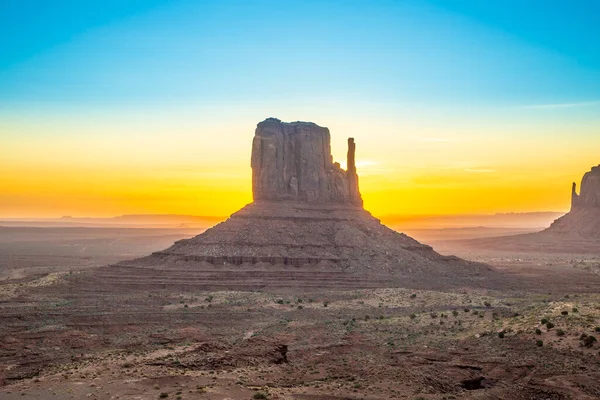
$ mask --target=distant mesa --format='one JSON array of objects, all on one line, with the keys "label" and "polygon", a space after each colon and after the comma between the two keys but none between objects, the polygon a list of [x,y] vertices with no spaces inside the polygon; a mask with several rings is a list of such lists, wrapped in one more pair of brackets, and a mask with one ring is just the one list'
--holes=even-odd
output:
[{"label": "distant mesa", "polygon": [[98,272],[106,284],[129,287],[160,287],[160,281],[185,287],[202,287],[216,289],[249,289],[258,287],[345,288],[398,286],[440,287],[476,285],[496,273],[491,267],[436,253],[432,248],[387,227],[363,208],[355,162],[356,145],[352,138],[348,139],[347,171],[332,159],[329,130],[309,122],[286,123],[274,118],[269,118],[257,125],[251,150],[252,184],[254,201],[233,214],[227,219],[194,238],[179,241],[169,248],[146,257],[121,263]]},{"label": "distant mesa", "polygon": [[571,210],[565,215],[554,221],[547,231],[553,233],[577,235],[587,238],[594,237],[600,238],[600,165],[591,168],[591,170],[584,174],[580,187],[580,193],[577,195],[577,186],[575,182],[572,184],[571,199]]},{"label": "distant mesa", "polygon": [[572,198],[571,209],[600,208],[600,165],[591,168],[591,170],[584,174],[581,184],[581,191],[579,195],[577,194],[576,190],[577,186],[575,181],[572,186]]}]

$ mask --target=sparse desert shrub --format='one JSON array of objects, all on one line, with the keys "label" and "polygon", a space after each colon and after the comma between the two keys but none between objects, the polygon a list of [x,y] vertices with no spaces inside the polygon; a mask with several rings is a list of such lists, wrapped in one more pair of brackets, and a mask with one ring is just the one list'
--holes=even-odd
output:
[{"label": "sparse desert shrub", "polygon": [[464,312],[467,313],[471,310],[468,308],[464,308]]},{"label": "sparse desert shrub", "polygon": [[284,304],[284,300],[283,299],[279,299],[275,302],[278,304],[284,305],[282,304]]},{"label": "sparse desert shrub", "polygon": [[573,314],[574,313],[578,313],[578,308],[574,307],[572,309]]},{"label": "sparse desert shrub", "polygon": [[564,330],[560,329],[557,329],[556,331],[556,335],[559,336],[564,336],[565,334]]},{"label": "sparse desert shrub", "polygon": [[566,311],[563,311],[562,310],[561,315],[568,315],[568,311],[564,310]]},{"label": "sparse desert shrub", "polygon": [[298,309],[300,310],[304,308],[303,307],[302,305],[298,305],[297,308]]},{"label": "sparse desert shrub", "polygon": [[430,315],[431,318],[434,319],[438,317],[438,314],[434,312],[431,312]]},{"label": "sparse desert shrub", "polygon": [[412,313],[410,316],[411,319],[414,319],[418,316],[414,313]]},{"label": "sparse desert shrub", "polygon": [[486,301],[484,302],[484,306],[488,308],[491,307],[491,303]]},{"label": "sparse desert shrub", "polygon": [[591,348],[597,340],[593,335],[587,335],[583,340],[583,345],[588,348]]},{"label": "sparse desert shrub", "polygon": [[547,322],[546,324],[546,328],[549,329],[555,328],[554,327],[555,325],[551,322]]},{"label": "sparse desert shrub", "polygon": [[210,303],[210,301],[211,303],[214,297],[211,295],[210,295],[204,299],[206,300],[205,301]]},{"label": "sparse desert shrub", "polygon": [[298,303],[302,303],[304,301],[300,298],[299,298],[295,301]]},{"label": "sparse desert shrub", "polygon": [[594,330],[596,332],[600,332],[600,326],[596,326]]},{"label": "sparse desert shrub", "polygon": [[502,331],[498,333],[498,337],[502,339],[503,338],[505,337],[505,333],[506,332]]},{"label": "sparse desert shrub", "polygon": [[542,333],[542,331],[538,328],[536,328],[535,332],[537,335],[541,335]]},{"label": "sparse desert shrub", "polygon": [[167,398],[168,396],[168,394],[164,392],[162,392],[159,396],[159,398]]},{"label": "sparse desert shrub", "polygon": [[472,314],[474,315],[478,315],[479,313],[479,311],[477,310],[473,310]]},{"label": "sparse desert shrub", "polygon": [[369,315],[366,315],[364,318],[365,322],[366,321],[370,319]]},{"label": "sparse desert shrub", "polygon": [[540,322],[541,322],[542,325],[544,325],[548,323],[549,322],[547,318],[542,318]]},{"label": "sparse desert shrub", "polygon": [[410,295],[411,300],[412,299],[416,298],[417,295],[413,293],[413,294]]},{"label": "sparse desert shrub", "polygon": [[452,312],[453,316],[455,316],[455,317],[459,315],[458,311],[454,310]]},{"label": "sparse desert shrub", "polygon": [[328,307],[329,303],[330,302],[325,301],[323,304],[324,307]]},{"label": "sparse desert shrub", "polygon": [[188,308],[188,304],[184,304],[184,308]]},{"label": "sparse desert shrub", "polygon": [[259,400],[263,400],[268,398],[267,395],[261,392],[260,392],[253,394],[253,399]]},{"label": "sparse desert shrub", "polygon": [[543,346],[543,342],[542,340],[538,340],[537,339],[536,344],[538,347],[542,347]]}]

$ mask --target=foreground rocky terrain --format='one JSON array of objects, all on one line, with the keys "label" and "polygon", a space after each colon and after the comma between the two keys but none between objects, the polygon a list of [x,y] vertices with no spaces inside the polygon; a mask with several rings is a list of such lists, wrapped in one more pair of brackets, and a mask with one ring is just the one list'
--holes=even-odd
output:
[{"label": "foreground rocky terrain", "polygon": [[[570,271],[546,269],[546,276],[554,276],[555,287],[548,280],[536,291],[461,288],[443,291],[397,288],[285,292],[180,290],[164,281],[164,289],[144,290],[78,290],[78,283],[88,272],[56,274],[18,284],[4,284],[0,306],[0,398],[70,398],[125,399],[148,398],[214,399],[387,399],[391,398],[424,399],[468,398],[473,399],[596,399],[600,394],[600,346],[593,338],[600,338],[600,277],[574,268]],[[520,268],[509,273],[527,279],[533,269]],[[566,282],[559,282],[563,273],[572,273]],[[565,292],[565,285],[580,289]]]}]

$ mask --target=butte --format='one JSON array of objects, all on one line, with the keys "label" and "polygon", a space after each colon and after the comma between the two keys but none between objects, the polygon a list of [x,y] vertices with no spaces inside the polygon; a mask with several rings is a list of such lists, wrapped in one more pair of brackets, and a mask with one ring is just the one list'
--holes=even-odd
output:
[{"label": "butte", "polygon": [[251,156],[253,202],[234,213],[225,221],[192,238],[178,241],[168,248],[145,257],[96,270],[97,282],[114,287],[151,289],[169,286],[181,289],[244,290],[290,288],[319,289],[340,289],[401,286],[406,287],[438,288],[475,285],[496,274],[491,267],[436,253],[432,248],[387,227],[363,208],[355,162],[355,144],[353,138],[348,138],[347,171],[332,159],[329,129],[309,122],[286,123],[274,118],[258,123],[253,140]]},{"label": "butte", "polygon": [[571,208],[568,213],[554,221],[547,231],[553,233],[578,236],[584,239],[595,239],[600,241],[600,165],[592,167],[583,177],[580,188],[580,194],[577,194],[577,185],[573,181],[571,195]]}]

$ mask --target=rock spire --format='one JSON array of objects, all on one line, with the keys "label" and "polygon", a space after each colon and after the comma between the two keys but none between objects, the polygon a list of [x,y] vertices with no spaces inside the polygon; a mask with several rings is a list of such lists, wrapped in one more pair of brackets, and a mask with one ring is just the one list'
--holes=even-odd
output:
[{"label": "rock spire", "polygon": [[578,195],[576,191],[576,183],[573,181],[572,188],[572,192],[571,209],[573,210],[579,208],[600,208],[600,165],[591,168],[591,170],[584,174],[580,188],[580,194]]}]

